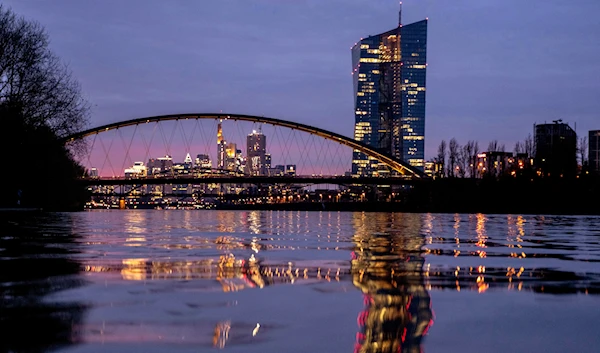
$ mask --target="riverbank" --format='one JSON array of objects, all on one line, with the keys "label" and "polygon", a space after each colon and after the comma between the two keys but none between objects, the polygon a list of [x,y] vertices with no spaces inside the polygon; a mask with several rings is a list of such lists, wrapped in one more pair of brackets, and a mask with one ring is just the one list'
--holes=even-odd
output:
[{"label": "riverbank", "polygon": [[547,180],[543,179],[531,180],[516,179],[512,178],[499,180],[465,179],[438,179],[406,191],[401,200],[393,202],[378,201],[356,202],[322,202],[259,204],[219,204],[216,208],[222,210],[282,210],[305,211],[350,211],[383,212],[440,213],[530,214],[569,215],[600,215],[600,179],[593,177],[575,180]]}]

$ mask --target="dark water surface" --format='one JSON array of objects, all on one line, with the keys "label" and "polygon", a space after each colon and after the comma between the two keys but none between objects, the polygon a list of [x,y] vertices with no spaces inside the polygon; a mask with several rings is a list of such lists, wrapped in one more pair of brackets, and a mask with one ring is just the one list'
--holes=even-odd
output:
[{"label": "dark water surface", "polygon": [[216,350],[240,352],[600,352],[600,217],[505,215],[474,215],[248,211],[100,211],[63,214],[2,214],[0,228],[0,351],[31,352],[55,351],[76,352],[198,352]]}]

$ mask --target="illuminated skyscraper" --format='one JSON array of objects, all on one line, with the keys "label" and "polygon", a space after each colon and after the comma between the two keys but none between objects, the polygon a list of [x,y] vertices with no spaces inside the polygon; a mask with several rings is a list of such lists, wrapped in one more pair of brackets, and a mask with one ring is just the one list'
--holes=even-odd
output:
[{"label": "illuminated skyscraper", "polygon": [[[426,85],[427,19],[407,25],[399,24],[396,29],[362,39],[352,47],[352,55],[355,108],[355,127],[354,138],[380,150],[405,161],[420,170],[424,170],[425,101]],[[362,153],[353,152],[352,175],[380,175],[390,170]]]},{"label": "illuminated skyscraper", "polygon": [[217,169],[225,169],[226,165],[226,161],[227,155],[226,150],[227,144],[223,136],[221,122],[218,123],[217,132]]},{"label": "illuminated skyscraper", "polygon": [[[260,131],[253,131],[247,138],[247,165],[248,171],[250,175],[267,175],[266,136]],[[270,159],[269,162],[270,165]]]}]

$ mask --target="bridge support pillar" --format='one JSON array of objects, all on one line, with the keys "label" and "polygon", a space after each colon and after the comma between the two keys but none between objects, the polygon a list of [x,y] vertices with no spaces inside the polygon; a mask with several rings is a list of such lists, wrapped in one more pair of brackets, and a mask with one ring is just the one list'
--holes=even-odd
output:
[{"label": "bridge support pillar", "polygon": [[120,198],[119,201],[119,209],[124,210],[126,207],[125,200],[124,198]]}]

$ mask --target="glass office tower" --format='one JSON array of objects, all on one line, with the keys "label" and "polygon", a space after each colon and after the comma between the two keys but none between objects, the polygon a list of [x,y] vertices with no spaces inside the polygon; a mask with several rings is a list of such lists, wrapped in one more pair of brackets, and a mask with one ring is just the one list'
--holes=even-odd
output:
[{"label": "glass office tower", "polygon": [[[400,24],[396,29],[362,39],[352,48],[353,76],[355,103],[355,127],[354,138],[371,146],[405,161],[420,170],[424,170],[425,101],[426,89],[426,73],[427,19],[407,25]],[[362,153],[355,151],[353,154],[352,175],[379,176],[390,173],[389,169]]]}]

